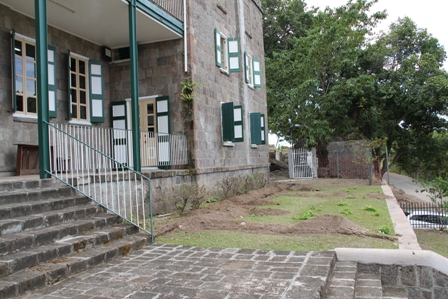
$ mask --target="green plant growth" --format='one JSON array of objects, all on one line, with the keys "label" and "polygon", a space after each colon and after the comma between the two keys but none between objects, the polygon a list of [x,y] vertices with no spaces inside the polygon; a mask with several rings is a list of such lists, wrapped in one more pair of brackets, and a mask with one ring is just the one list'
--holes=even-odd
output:
[{"label": "green plant growth", "polygon": [[207,194],[205,186],[200,187],[196,184],[183,184],[172,188],[171,195],[181,216],[189,205],[192,210],[198,209],[205,200],[206,194]]},{"label": "green plant growth", "polygon": [[377,213],[377,209],[369,205],[366,206],[362,208],[362,209],[366,211]]},{"label": "green plant growth", "polygon": [[383,225],[379,228],[379,232],[387,235],[390,235],[390,231],[391,232],[389,227],[387,225]]},{"label": "green plant growth", "polygon": [[346,206],[350,205],[346,202],[341,202],[343,201],[339,202],[338,201],[337,206]]},{"label": "green plant growth", "polygon": [[183,109],[184,109],[183,113],[184,121],[188,123],[192,121],[193,119],[193,101],[195,97],[194,91],[194,87],[199,85],[199,83],[195,82],[191,82],[191,80],[186,80],[188,81],[180,82],[182,86],[181,93],[181,98],[183,102]]},{"label": "green plant growth", "polygon": [[341,213],[342,215],[346,215],[347,216],[352,214],[351,210],[348,208],[344,209]]},{"label": "green plant growth", "polygon": [[438,203],[443,204],[443,197],[444,197],[448,196],[448,181],[440,177],[438,177],[433,180],[428,182],[420,182],[424,188],[416,191],[422,192],[426,192],[425,191],[428,193],[428,197],[435,203],[440,202]]}]

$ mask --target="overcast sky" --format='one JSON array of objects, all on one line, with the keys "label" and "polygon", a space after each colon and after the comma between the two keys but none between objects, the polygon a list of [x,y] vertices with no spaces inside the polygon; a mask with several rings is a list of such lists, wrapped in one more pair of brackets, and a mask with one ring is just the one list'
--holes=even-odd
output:
[{"label": "overcast sky", "polygon": [[[390,24],[395,21],[400,17],[408,16],[415,22],[418,28],[426,28],[434,37],[438,39],[440,44],[444,46],[446,51],[448,50],[448,35],[447,31],[448,23],[448,18],[446,12],[446,8],[448,8],[448,3],[444,0],[426,0],[422,1],[412,0],[379,0],[371,10],[370,12],[386,10],[388,14],[388,18],[382,21],[378,26],[379,30],[387,31]],[[346,4],[349,0],[305,0],[305,1],[310,9],[312,6],[319,7],[323,10],[326,6],[337,7]],[[448,69],[448,63],[445,61],[445,69]]]}]

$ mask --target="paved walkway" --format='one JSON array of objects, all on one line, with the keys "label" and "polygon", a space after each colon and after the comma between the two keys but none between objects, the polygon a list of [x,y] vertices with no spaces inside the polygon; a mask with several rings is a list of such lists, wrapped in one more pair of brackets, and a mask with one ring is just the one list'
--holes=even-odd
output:
[{"label": "paved walkway", "polygon": [[25,296],[21,298],[43,299],[56,298],[96,299],[109,298],[207,298],[214,299],[235,298],[250,299],[299,298],[303,299],[320,298],[335,258],[335,251],[301,252],[295,251],[271,251],[232,249],[218,249],[161,245],[150,246],[124,257],[82,273],[57,284]]}]

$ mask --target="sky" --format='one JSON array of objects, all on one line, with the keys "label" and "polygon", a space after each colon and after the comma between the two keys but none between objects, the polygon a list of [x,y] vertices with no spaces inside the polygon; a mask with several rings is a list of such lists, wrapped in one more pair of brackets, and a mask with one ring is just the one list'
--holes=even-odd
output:
[{"label": "sky", "polygon": [[[446,51],[448,52],[448,35],[447,31],[448,25],[448,18],[445,10],[448,8],[448,1],[444,0],[426,0],[422,1],[414,0],[380,0],[372,7],[371,12],[386,10],[388,15],[387,19],[383,20],[378,26],[378,30],[388,31],[389,25],[399,19],[398,18],[407,16],[411,18],[416,24],[418,28],[425,28],[431,34],[438,39],[440,44],[444,46]],[[324,10],[328,5],[332,8],[344,5],[349,1],[347,0],[305,0],[308,8],[314,7],[318,7]],[[269,144],[276,144],[277,140],[276,136],[269,134]],[[448,71],[448,62],[445,60],[444,68]]]}]

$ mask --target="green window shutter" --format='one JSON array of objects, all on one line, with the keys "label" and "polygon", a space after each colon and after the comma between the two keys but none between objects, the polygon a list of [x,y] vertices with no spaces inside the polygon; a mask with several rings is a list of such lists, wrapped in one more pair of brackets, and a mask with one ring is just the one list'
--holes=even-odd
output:
[{"label": "green window shutter", "polygon": [[259,59],[253,58],[253,64],[254,82],[254,86],[255,88],[259,88],[262,87],[261,74],[261,60]]},{"label": "green window shutter", "polygon": [[261,125],[260,127],[261,119],[261,114],[259,113],[250,113],[250,121],[251,129],[250,127],[251,135],[251,144],[260,144],[262,143],[261,136]]},{"label": "green window shutter", "polygon": [[248,83],[249,83],[250,71],[249,64],[248,66],[249,60],[249,58],[246,51],[244,51],[244,57],[245,73],[245,82]]},{"label": "green window shutter", "polygon": [[57,102],[56,95],[57,91],[56,76],[56,48],[52,46],[49,45],[48,48],[48,91],[48,101],[49,117],[56,118],[57,116]]},{"label": "green window shutter", "polygon": [[265,125],[266,121],[265,116],[264,114],[261,114],[260,124],[261,128],[261,144],[266,144],[266,132]]},{"label": "green window shutter", "polygon": [[169,96],[156,97],[156,108],[157,130],[157,148],[158,164],[158,168],[167,169],[171,167],[171,149],[170,136],[169,99]]},{"label": "green window shutter", "polygon": [[234,119],[234,107],[233,102],[227,102],[225,103],[221,103],[222,121],[222,133],[223,141],[226,142],[233,142],[235,138]]},{"label": "green window shutter", "polygon": [[67,62],[68,68],[68,102],[67,100],[68,106],[68,119],[71,120],[72,118],[72,98],[71,89],[72,85],[71,80],[71,61],[70,50],[68,50],[67,54],[68,60],[68,64]]},{"label": "green window shutter", "polygon": [[16,110],[16,81],[15,62],[15,29],[13,28],[11,32],[11,68],[12,80],[11,78],[12,86],[12,111],[15,112]]},{"label": "green window shutter", "polygon": [[243,117],[243,110],[241,105],[237,106],[234,106],[234,142],[243,142],[244,140],[244,136]]},{"label": "green window shutter", "polygon": [[239,42],[238,38],[229,38],[227,39],[228,49],[228,58],[229,72],[239,72],[241,71],[240,64],[240,59]]},{"label": "green window shutter", "polygon": [[221,35],[219,30],[217,29],[214,30],[215,40],[215,57],[216,65],[220,67],[222,67],[222,59],[221,52],[222,48],[221,41]]},{"label": "green window shutter", "polygon": [[102,62],[98,61],[89,60],[90,84],[90,121],[93,123],[100,123],[104,122],[104,96],[103,85]]},{"label": "green window shutter", "polygon": [[113,150],[113,158],[119,162],[125,165],[129,165],[129,150],[128,139],[129,135],[127,131],[127,105],[126,101],[111,102],[111,113],[113,132],[112,140]]}]

